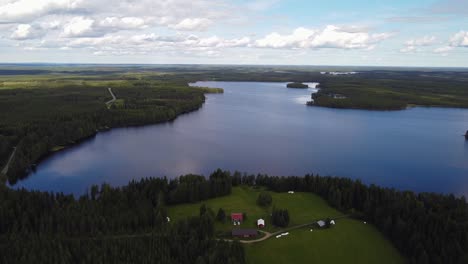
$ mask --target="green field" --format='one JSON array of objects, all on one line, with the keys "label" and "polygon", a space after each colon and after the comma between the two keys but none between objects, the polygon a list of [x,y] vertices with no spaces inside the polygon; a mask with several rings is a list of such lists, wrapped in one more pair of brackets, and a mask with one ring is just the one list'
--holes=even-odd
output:
[{"label": "green field", "polygon": [[[230,196],[221,197],[192,204],[186,204],[174,206],[169,208],[169,216],[175,220],[179,220],[191,216],[198,216],[200,205],[204,204],[211,208],[216,214],[219,208],[223,208],[228,216],[233,212],[242,212],[247,214],[247,220],[239,227],[249,228],[256,227],[256,219],[263,218],[266,222],[266,231],[277,231],[278,229],[271,226],[269,219],[269,215],[273,206],[280,208],[288,208],[290,216],[290,226],[311,222],[317,219],[342,215],[340,212],[328,206],[324,200],[317,196],[309,193],[296,193],[294,194],[270,192],[273,199],[273,204],[268,208],[259,207],[255,202],[260,191],[246,186],[234,187]],[[231,230],[233,226],[229,220],[223,224],[219,222],[216,223],[216,230]]]},{"label": "green field", "polygon": [[405,263],[405,261],[394,247],[371,225],[366,225],[359,221],[350,219],[341,219],[336,221],[336,225],[329,229],[311,231],[307,228],[290,231],[288,236],[282,237],[278,239],[274,237],[262,242],[245,245],[247,259],[247,263],[257,264],[268,263],[283,264],[290,263],[298,264],[305,263],[387,263]]},{"label": "green field", "polygon": [[[278,239],[274,237],[264,241],[245,245],[248,263],[360,263],[405,263],[403,259],[395,248],[371,225],[367,225],[359,221],[346,218],[337,220],[337,224],[330,229],[310,231],[310,228],[306,228],[289,231],[290,235]],[[240,226],[246,228],[255,227],[255,221],[259,218],[264,218],[266,222],[266,231],[272,232],[280,230],[271,226],[268,216],[273,206],[288,209],[291,218],[289,227],[315,221],[319,219],[332,218],[343,214],[327,205],[325,201],[314,194],[297,192],[293,194],[270,192],[273,199],[273,205],[268,208],[262,208],[256,205],[256,199],[261,190],[254,189],[246,186],[233,187],[231,195],[223,197],[212,199],[197,203],[172,206],[167,209],[171,220],[179,220],[189,216],[195,216],[199,214],[199,209],[202,204],[207,205],[216,213],[219,208],[223,208],[228,216],[232,212],[246,212],[248,219]],[[230,231],[233,227],[229,220],[224,223],[216,222],[216,230]]]}]

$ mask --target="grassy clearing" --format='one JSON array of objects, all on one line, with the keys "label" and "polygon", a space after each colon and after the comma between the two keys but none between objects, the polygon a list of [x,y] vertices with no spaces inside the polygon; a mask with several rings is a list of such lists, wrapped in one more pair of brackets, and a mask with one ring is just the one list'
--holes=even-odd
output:
[{"label": "grassy clearing", "polygon": [[260,243],[249,244],[245,245],[247,260],[248,263],[262,264],[263,263],[292,263],[296,264],[307,263],[371,263],[390,264],[405,263],[404,259],[394,247],[371,225],[366,225],[359,221],[350,219],[340,219],[335,226],[329,229],[311,231],[307,228],[290,231],[288,236],[277,238],[272,238]]},{"label": "grassy clearing", "polygon": [[[341,215],[341,213],[330,207],[319,197],[310,193],[297,193],[293,194],[269,192],[272,196],[273,200],[272,206],[265,208],[261,207],[256,204],[256,200],[261,190],[243,186],[233,188],[232,194],[229,196],[212,199],[198,203],[178,205],[169,208],[169,215],[176,220],[191,216],[195,216],[199,214],[199,208],[203,203],[210,207],[216,214],[219,208],[223,208],[228,216],[233,212],[243,212],[247,213],[247,220],[240,226],[246,228],[256,227],[256,219],[263,218],[266,222],[266,226],[265,230],[270,231],[280,230],[271,226],[269,216],[274,205],[279,208],[288,208],[290,216],[290,226],[307,223],[317,219]],[[230,231],[233,226],[229,220],[224,223],[216,222],[216,230]]]},{"label": "grassy clearing", "polygon": [[[245,245],[248,263],[293,263],[297,264],[306,263],[404,263],[404,260],[395,248],[371,225],[366,225],[359,221],[350,219],[339,219],[336,226],[329,229],[310,232],[310,228],[306,228],[289,231],[290,235],[277,239],[273,237],[265,241]],[[273,206],[262,208],[256,205],[256,199],[261,190],[243,186],[233,188],[232,194],[229,196],[212,199],[198,203],[173,206],[168,208],[171,219],[178,220],[190,216],[195,216],[199,214],[199,206],[205,204],[216,212],[220,207],[224,209],[228,215],[232,212],[246,212],[249,219],[240,226],[244,228],[255,228],[255,220],[261,217],[266,220],[266,230],[271,232],[280,230],[272,227],[268,216]],[[341,213],[327,205],[323,199],[311,193],[297,193],[291,194],[270,192],[275,206],[288,209],[291,217],[290,226],[307,223],[319,219],[341,215]],[[234,226],[228,221],[223,224],[216,221],[216,230],[221,231],[230,231]]]}]

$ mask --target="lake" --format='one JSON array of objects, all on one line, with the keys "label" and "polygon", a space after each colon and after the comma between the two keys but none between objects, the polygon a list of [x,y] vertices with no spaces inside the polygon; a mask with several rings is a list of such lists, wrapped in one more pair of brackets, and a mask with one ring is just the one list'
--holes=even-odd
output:
[{"label": "lake", "polygon": [[463,109],[418,107],[400,111],[381,111],[347,110],[305,106],[314,89],[288,89],[284,83],[230,82],[197,82],[198,86],[220,87],[225,89],[225,94],[209,94],[205,103],[200,110],[180,116],[172,122],[142,127],[121,128],[99,133],[94,137],[70,148],[52,155],[39,164],[35,172],[15,186],[30,189],[78,194],[84,193],[90,185],[106,182],[115,186],[124,185],[134,178],[164,176],[173,177],[189,173],[208,174],[218,168],[249,173],[266,173],[272,175],[303,175],[307,173],[315,173],[360,179],[366,183],[411,190],[450,193],[468,195],[468,143],[462,135],[468,128],[468,110]]}]

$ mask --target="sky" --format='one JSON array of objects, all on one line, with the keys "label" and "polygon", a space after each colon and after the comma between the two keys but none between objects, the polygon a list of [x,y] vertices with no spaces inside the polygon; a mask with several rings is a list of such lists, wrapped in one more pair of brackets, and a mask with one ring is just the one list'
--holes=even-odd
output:
[{"label": "sky", "polygon": [[351,1],[335,0],[125,0],[0,0],[0,62],[7,63],[34,62],[65,63],[196,64],[341,65],[374,66],[468,67],[468,0],[355,0]]}]

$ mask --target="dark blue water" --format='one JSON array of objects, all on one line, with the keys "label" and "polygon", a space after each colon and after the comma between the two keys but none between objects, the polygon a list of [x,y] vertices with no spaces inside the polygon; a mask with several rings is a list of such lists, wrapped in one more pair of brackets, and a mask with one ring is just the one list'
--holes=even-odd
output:
[{"label": "dark blue water", "polygon": [[32,189],[81,194],[92,184],[107,182],[113,185],[123,185],[132,179],[151,176],[165,176],[172,177],[188,173],[208,174],[217,168],[253,173],[267,173],[273,175],[303,175],[307,173],[316,173],[363,179],[364,182],[417,191],[430,191],[468,195],[468,144],[462,135],[468,128],[468,110],[436,108],[414,108],[402,111],[379,111],[341,110],[306,106],[305,102],[310,98],[311,90],[287,89],[284,83],[212,82],[199,82],[199,86],[221,87],[225,89],[225,94],[207,95],[207,101],[200,110],[177,118],[174,122],[144,127],[116,129],[98,134],[92,139],[54,155],[40,164],[34,174],[16,185]]}]

